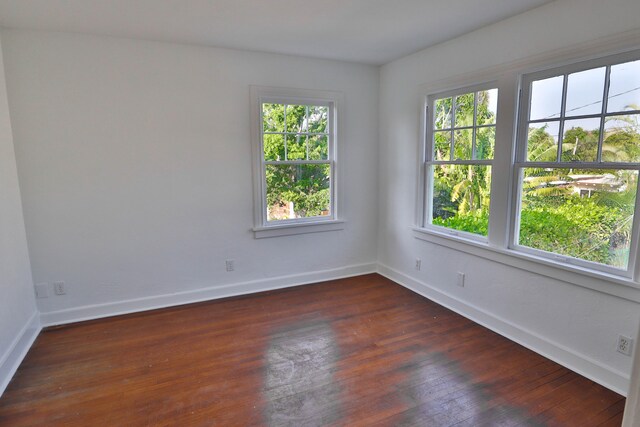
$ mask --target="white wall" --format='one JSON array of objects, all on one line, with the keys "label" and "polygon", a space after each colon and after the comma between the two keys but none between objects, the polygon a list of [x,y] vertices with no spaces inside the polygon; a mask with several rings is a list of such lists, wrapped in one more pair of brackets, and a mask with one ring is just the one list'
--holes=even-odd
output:
[{"label": "white wall", "polygon": [[[414,224],[420,87],[453,75],[466,73],[639,28],[640,4],[637,0],[559,0],[545,6],[386,65],[380,70],[368,66],[267,54],[73,34],[2,30],[6,76],[33,275],[36,282],[66,281],[69,295],[37,300],[45,320],[59,322],[189,300],[190,296],[171,298],[177,293],[191,291],[194,299],[340,275],[367,271],[378,258],[382,272],[624,393],[631,365],[629,358],[614,352],[618,332],[635,337],[640,311],[637,303],[414,239],[410,227]],[[344,231],[255,240],[252,234],[252,187],[249,130],[249,84],[344,91],[345,95],[343,158],[344,217],[348,221]],[[9,292],[20,292],[0,314],[3,347],[34,310],[21,221],[5,95],[0,92],[0,129],[2,140],[3,207],[14,209],[0,221],[11,220],[7,253],[2,262],[18,255],[16,279]],[[456,270],[468,272],[466,288],[454,287]],[[236,260],[236,272],[224,272],[224,259]],[[422,272],[413,270],[415,257],[422,258]]]},{"label": "white wall", "polygon": [[29,347],[21,339],[29,340],[25,333],[37,322],[36,310],[23,216],[14,150],[14,146],[8,105],[1,42],[0,43],[0,395],[22,357],[24,350]]},{"label": "white wall", "polygon": [[[157,299],[148,303],[130,300],[206,289],[210,290],[192,298],[226,295],[214,290],[228,284],[299,274],[291,283],[376,269],[376,196],[378,67],[346,63],[203,47],[73,34],[3,30],[9,98],[34,280],[38,282],[66,281],[69,294],[37,300],[45,323],[187,301],[190,297]],[[346,164],[340,185],[344,193],[345,230],[276,238],[253,239],[252,167],[249,125],[249,84],[343,91],[345,99],[341,160]],[[90,306],[126,300],[130,302],[94,310]],[[225,272],[225,259],[235,259],[235,272]],[[258,290],[263,285],[252,282],[242,290]],[[307,273],[332,270],[323,276]]]},{"label": "white wall", "polygon": [[[574,364],[582,372],[622,392],[626,391],[632,359],[615,352],[617,334],[635,337],[640,313],[640,304],[518,269],[414,238],[410,227],[415,224],[417,173],[416,157],[420,141],[419,128],[420,91],[424,86],[449,78],[548,53],[555,50],[640,28],[640,3],[636,0],[559,0],[531,11],[396,61],[382,67],[380,81],[379,259],[382,271],[471,316],[566,364]],[[455,287],[456,271],[467,272],[466,288]],[[415,258],[422,258],[422,271],[414,270]]]}]

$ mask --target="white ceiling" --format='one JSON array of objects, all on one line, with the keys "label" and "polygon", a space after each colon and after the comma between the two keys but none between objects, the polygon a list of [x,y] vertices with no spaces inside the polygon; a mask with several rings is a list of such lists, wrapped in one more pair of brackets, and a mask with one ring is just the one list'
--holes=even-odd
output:
[{"label": "white ceiling", "polygon": [[0,0],[0,25],[5,27],[74,32],[196,44],[378,64],[382,64],[546,3],[551,0]]}]

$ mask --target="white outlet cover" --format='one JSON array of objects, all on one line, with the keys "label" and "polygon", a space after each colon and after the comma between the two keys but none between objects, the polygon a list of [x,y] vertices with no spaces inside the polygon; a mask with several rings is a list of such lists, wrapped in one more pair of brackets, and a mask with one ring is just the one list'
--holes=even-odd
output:
[{"label": "white outlet cover", "polygon": [[61,281],[57,281],[59,282],[54,282],[53,285],[54,293],[57,295],[65,295],[66,293],[66,291],[65,282]]},{"label": "white outlet cover", "polygon": [[457,286],[462,287],[466,286],[465,285],[465,273],[461,272],[458,272],[457,275]]},{"label": "white outlet cover", "polygon": [[37,299],[38,298],[48,298],[49,296],[49,284],[47,283],[40,283],[35,285],[35,290]]},{"label": "white outlet cover", "polygon": [[633,347],[633,339],[630,338],[623,335],[619,335],[618,339],[617,350],[620,353],[629,356],[631,356],[632,351]]}]

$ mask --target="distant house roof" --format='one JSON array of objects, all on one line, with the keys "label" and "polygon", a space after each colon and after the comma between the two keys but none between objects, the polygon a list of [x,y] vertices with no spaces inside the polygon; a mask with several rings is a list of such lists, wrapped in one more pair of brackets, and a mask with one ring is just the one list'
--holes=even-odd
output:
[{"label": "distant house roof", "polygon": [[[561,186],[572,187],[577,190],[590,190],[612,192],[616,192],[623,191],[626,187],[626,183],[620,180],[614,175],[610,174],[592,175],[571,174],[567,176],[572,180],[558,180],[550,181],[544,184],[540,185],[540,187],[551,186]],[[527,181],[532,181],[536,177],[529,177],[524,179]]]}]

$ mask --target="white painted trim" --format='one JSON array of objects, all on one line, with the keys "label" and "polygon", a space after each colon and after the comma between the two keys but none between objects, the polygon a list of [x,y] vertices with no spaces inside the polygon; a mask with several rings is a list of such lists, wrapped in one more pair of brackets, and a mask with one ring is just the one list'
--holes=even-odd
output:
[{"label": "white painted trim", "polygon": [[277,225],[266,227],[254,227],[253,229],[255,238],[263,238],[284,236],[319,232],[343,230],[345,227],[345,221],[339,220],[326,220],[309,223],[290,223],[282,225]]},{"label": "white painted trim", "polygon": [[367,263],[306,273],[274,277],[270,278],[223,285],[170,294],[166,294],[101,304],[90,305],[52,312],[41,313],[41,322],[44,327],[71,323],[144,311],[224,298],[273,290],[307,284],[361,275],[376,272],[376,263]]},{"label": "white painted trim", "polygon": [[439,304],[529,349],[553,361],[622,395],[626,395],[629,386],[630,378],[625,374],[551,340],[473,305],[462,301],[455,297],[436,288],[385,265],[378,263],[378,273],[416,293]]},{"label": "white painted trim", "polygon": [[485,243],[464,239],[459,236],[453,236],[443,233],[438,233],[433,230],[413,227],[413,236],[417,239],[449,248],[496,262],[515,268],[531,272],[557,280],[579,286],[638,303],[640,303],[640,284],[629,279],[583,268],[579,266],[560,263],[547,258],[537,257],[531,254],[489,245]]},{"label": "white painted trim", "polygon": [[9,347],[5,352],[0,359],[0,397],[1,397],[19,366],[42,329],[39,318],[39,314],[36,310],[17,335]]},{"label": "white painted trim", "polygon": [[516,60],[494,65],[475,71],[462,73],[419,85],[417,90],[421,94],[426,94],[438,91],[443,91],[471,84],[478,81],[490,81],[498,79],[503,75],[513,73],[519,74],[535,72],[553,67],[557,67],[574,63],[630,51],[637,50],[640,43],[640,29],[635,29],[617,34],[548,51]]},{"label": "white painted trim", "polygon": [[[516,174],[520,163],[515,163],[514,152],[516,146],[520,93],[522,77],[560,67],[579,67],[590,61],[607,64],[608,58],[626,58],[630,55],[637,55],[640,41],[640,30],[632,30],[624,33],[543,53],[518,60],[448,77],[435,81],[418,85],[419,114],[418,155],[414,237],[533,272],[574,284],[640,303],[640,261],[633,265],[640,246],[640,215],[635,215],[629,270],[619,273],[616,269],[577,259],[571,264],[557,262],[545,253],[527,254],[528,250],[515,245],[515,226],[519,202],[519,181]],[[447,93],[483,82],[494,82],[499,92],[495,155],[492,168],[491,199],[488,236],[486,240],[464,233],[448,236],[436,227],[424,224],[429,202],[426,160],[427,141],[425,140],[428,120],[425,110],[431,94]],[[638,196],[636,211],[640,205]]]},{"label": "white painted trim", "polygon": [[636,427],[640,425],[640,347],[637,342],[640,342],[640,330],[639,330],[636,338],[634,352],[634,359],[629,390],[625,406],[622,427]]},{"label": "white painted trim", "polygon": [[[322,231],[332,231],[322,227],[313,229],[313,225],[333,221],[337,222],[342,220],[341,209],[343,195],[340,189],[340,182],[342,173],[341,158],[344,121],[343,115],[344,105],[344,92],[336,91],[289,88],[250,85],[250,122],[252,154],[254,209],[254,238],[274,237]],[[287,224],[300,226],[283,231],[284,226],[280,224],[269,224],[267,218],[265,170],[265,163],[263,159],[263,124],[261,106],[263,102],[314,104],[329,106],[328,130],[328,157],[326,163],[331,166],[330,189],[331,193],[330,202],[330,216],[326,218],[316,218],[296,219],[288,220]]]}]

